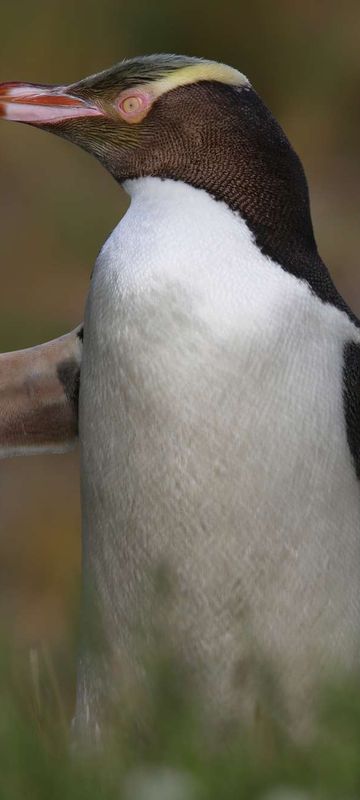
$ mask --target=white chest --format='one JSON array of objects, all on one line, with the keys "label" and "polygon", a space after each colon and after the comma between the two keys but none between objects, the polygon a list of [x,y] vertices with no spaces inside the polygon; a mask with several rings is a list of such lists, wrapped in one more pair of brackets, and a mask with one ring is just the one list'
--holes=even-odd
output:
[{"label": "white chest", "polygon": [[[209,692],[227,699],[236,655],[247,657],[246,646],[237,640],[239,614],[246,614],[254,639],[266,653],[278,658],[300,704],[315,649],[323,657],[353,663],[359,642],[360,614],[360,510],[357,484],[346,439],[342,393],[342,354],[345,341],[358,335],[343,313],[315,299],[308,288],[260,253],[243,221],[204,193],[179,183],[148,178],[127,186],[133,199],[129,211],[104,246],[96,264],[87,309],[81,391],[81,424],[86,562],[91,565],[116,647],[121,645],[147,606],[148,576],[162,561],[175,573],[180,592],[173,622],[216,667],[213,677],[209,669]],[[224,686],[215,677],[221,670]]]}]

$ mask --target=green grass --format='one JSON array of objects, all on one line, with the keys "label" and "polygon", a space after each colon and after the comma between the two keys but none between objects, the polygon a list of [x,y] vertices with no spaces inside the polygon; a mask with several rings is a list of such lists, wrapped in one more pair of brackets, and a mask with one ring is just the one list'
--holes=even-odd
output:
[{"label": "green grass", "polygon": [[360,796],[360,683],[342,684],[325,694],[316,735],[311,746],[294,744],[272,724],[238,732],[227,737],[226,744],[217,742],[202,727],[191,703],[184,695],[181,678],[169,664],[164,664],[154,672],[152,697],[147,709],[145,726],[140,731],[130,714],[118,721],[103,748],[87,753],[70,747],[69,724],[51,657],[45,648],[35,651],[22,660],[4,646],[0,672],[0,800],[76,800],[194,800],[304,800],[310,798],[352,800]]}]

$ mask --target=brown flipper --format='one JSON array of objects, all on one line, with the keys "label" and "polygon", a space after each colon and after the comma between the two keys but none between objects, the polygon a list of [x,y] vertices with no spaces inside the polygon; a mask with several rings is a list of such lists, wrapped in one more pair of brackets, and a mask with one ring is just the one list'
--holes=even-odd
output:
[{"label": "brown flipper", "polygon": [[78,431],[78,400],[82,343],[82,325],[73,331],[55,340],[27,349],[8,353],[0,354],[0,458],[4,457],[42,452],[63,452],[69,449],[75,444]]}]

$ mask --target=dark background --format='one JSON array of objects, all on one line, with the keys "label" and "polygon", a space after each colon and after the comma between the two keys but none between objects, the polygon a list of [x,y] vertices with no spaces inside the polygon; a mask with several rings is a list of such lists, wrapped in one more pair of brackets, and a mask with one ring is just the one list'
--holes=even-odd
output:
[{"label": "dark background", "polygon": [[[355,311],[360,312],[360,280],[358,263],[360,191],[360,5],[358,0],[347,0],[343,3],[306,0],[251,0],[166,1],[77,0],[17,2],[1,0],[0,81],[15,80],[50,83],[66,83],[95,72],[129,56],[154,52],[177,52],[223,60],[244,72],[280,121],[304,163],[310,186],[314,224],[319,248],[341,292]],[[0,351],[36,344],[73,328],[82,318],[90,272],[98,250],[127,206],[120,189],[94,160],[70,144],[28,127],[0,122],[0,238],[1,244]],[[78,456],[74,454],[0,461],[0,626],[13,636],[20,648],[46,641],[60,663],[64,655],[72,660],[80,568],[80,530]]]}]

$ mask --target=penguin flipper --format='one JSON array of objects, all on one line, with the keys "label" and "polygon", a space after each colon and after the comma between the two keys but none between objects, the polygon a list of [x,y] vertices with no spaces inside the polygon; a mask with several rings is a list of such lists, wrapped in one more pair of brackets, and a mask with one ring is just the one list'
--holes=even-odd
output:
[{"label": "penguin flipper", "polygon": [[78,401],[82,344],[82,324],[73,331],[52,341],[23,350],[0,354],[0,458],[45,452],[64,452],[70,449],[76,442],[78,430]]}]

